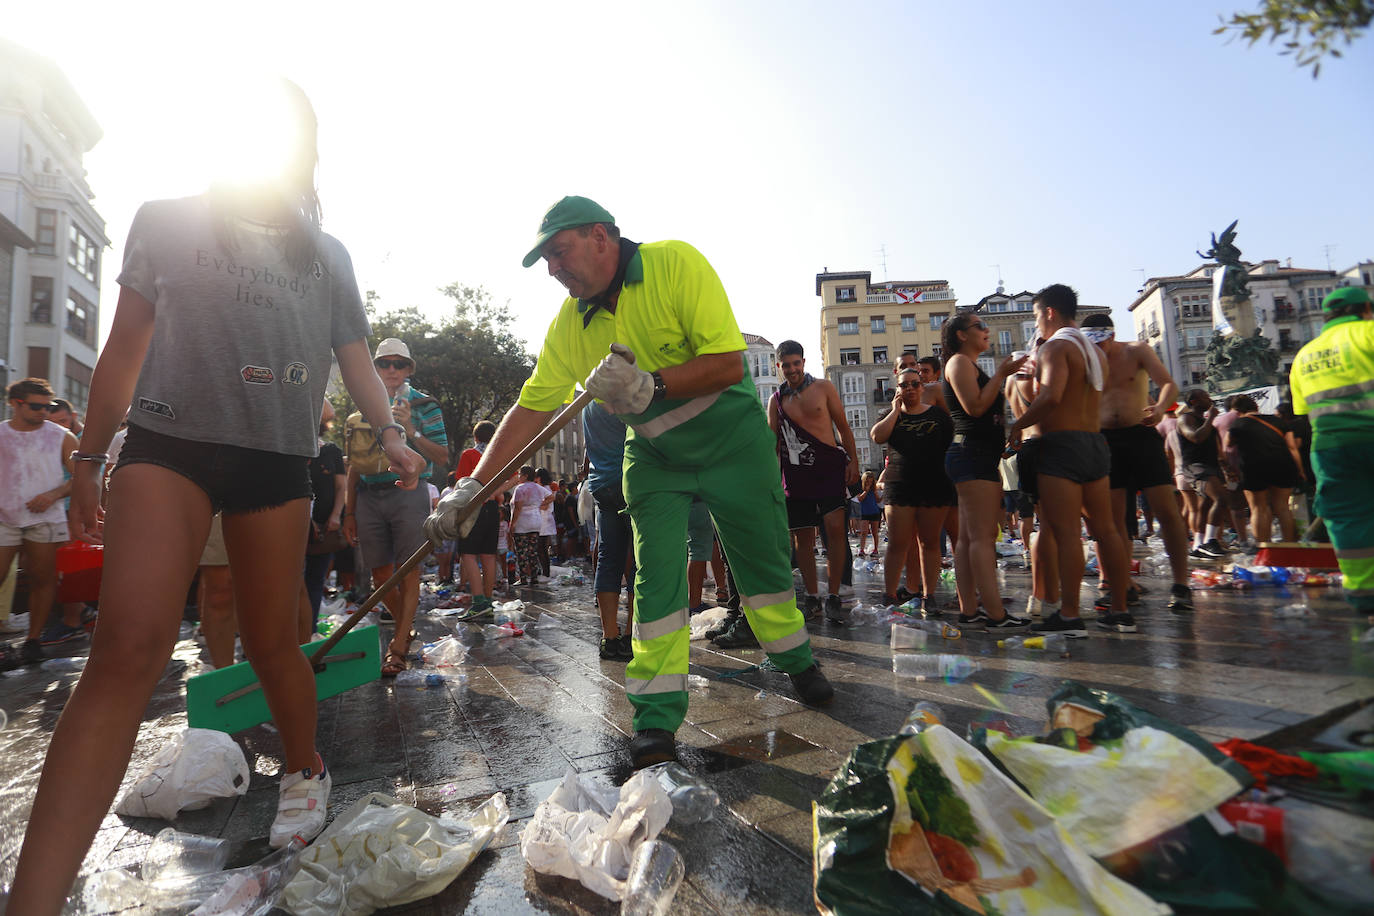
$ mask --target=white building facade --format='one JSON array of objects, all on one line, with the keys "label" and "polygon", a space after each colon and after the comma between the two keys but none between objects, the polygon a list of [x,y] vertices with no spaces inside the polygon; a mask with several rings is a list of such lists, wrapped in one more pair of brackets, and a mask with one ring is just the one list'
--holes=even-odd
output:
[{"label": "white building facade", "polygon": [[766,411],[768,402],[781,384],[775,347],[771,342],[761,336],[743,333],[747,345],[746,358],[749,373],[752,378],[761,402]]},{"label": "white building facade", "polygon": [[0,215],[32,241],[31,247],[22,243],[13,247],[8,282],[0,301],[0,359],[4,359],[6,385],[26,376],[48,378],[57,393],[84,411],[97,349],[100,280],[107,240],[104,220],[92,205],[94,196],[85,179],[82,157],[100,140],[103,132],[62,72],[51,61],[0,38],[0,108]]}]

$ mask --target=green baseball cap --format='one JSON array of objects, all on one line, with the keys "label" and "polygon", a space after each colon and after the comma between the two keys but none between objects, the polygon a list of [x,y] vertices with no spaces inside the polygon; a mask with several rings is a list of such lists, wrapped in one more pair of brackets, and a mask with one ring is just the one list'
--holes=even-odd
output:
[{"label": "green baseball cap", "polygon": [[537,262],[541,256],[541,249],[552,237],[562,230],[597,223],[615,223],[614,217],[596,202],[582,196],[566,196],[548,209],[541,221],[533,247],[525,256],[522,263],[527,268]]},{"label": "green baseball cap", "polygon": [[1363,287],[1343,287],[1334,290],[1322,300],[1322,308],[1324,312],[1332,312],[1347,306],[1368,304],[1372,301],[1369,292]]}]

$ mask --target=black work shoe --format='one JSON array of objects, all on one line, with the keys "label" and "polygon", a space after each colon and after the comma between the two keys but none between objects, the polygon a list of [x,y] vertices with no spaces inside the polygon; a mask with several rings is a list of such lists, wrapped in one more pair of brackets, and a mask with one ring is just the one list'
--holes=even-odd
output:
[{"label": "black work shoe", "polygon": [[911,592],[902,585],[897,590],[894,596],[896,599],[893,603],[898,605],[903,604],[917,596],[916,594]]},{"label": "black work shoe", "polygon": [[705,638],[712,641],[728,632],[734,625],[735,621],[742,617],[742,613],[738,611],[731,611],[720,621],[711,628],[705,632]]},{"label": "black work shoe", "polygon": [[41,663],[47,659],[47,655],[43,650],[39,639],[26,639],[21,646],[20,659],[23,664],[37,664]]},{"label": "black work shoe", "polygon": [[1192,599],[1190,586],[1175,583],[1170,587],[1170,597],[1166,607],[1170,610],[1194,610]]},{"label": "black work shoe", "polygon": [[619,661],[628,661],[634,658],[630,634],[622,634],[616,637],[604,638],[600,641],[599,655],[602,660]]},{"label": "black work shoe", "polygon": [[674,733],[661,729],[646,729],[636,731],[629,744],[632,765],[635,770],[677,759]]},{"label": "black work shoe", "polygon": [[713,641],[717,647],[726,649],[749,648],[760,648],[760,645],[747,620],[742,614],[727,632],[717,637]]},{"label": "black work shoe", "polygon": [[828,680],[820,670],[819,665],[813,661],[811,666],[799,673],[788,675],[795,691],[804,704],[812,706],[824,705],[832,700],[834,695],[833,688]]},{"label": "black work shoe", "polygon": [[1137,633],[1137,627],[1133,616],[1128,613],[1106,615],[1098,618],[1097,624],[1100,629],[1124,633]]},{"label": "black work shoe", "polygon": [[818,596],[810,595],[806,595],[798,604],[799,609],[806,620],[813,620],[820,612],[822,607],[821,602]]},{"label": "black work shoe", "polygon": [[838,594],[831,594],[826,597],[824,601],[824,615],[826,619],[833,623],[843,623],[848,619],[849,615],[848,609],[844,607],[841,599]]}]

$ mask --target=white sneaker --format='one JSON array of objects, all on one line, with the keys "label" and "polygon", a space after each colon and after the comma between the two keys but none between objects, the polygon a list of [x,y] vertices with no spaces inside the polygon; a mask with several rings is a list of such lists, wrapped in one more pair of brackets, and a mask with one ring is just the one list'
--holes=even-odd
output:
[{"label": "white sneaker", "polygon": [[317,776],[307,777],[304,771],[291,772],[283,777],[280,785],[277,815],[270,829],[269,843],[272,848],[280,848],[288,844],[293,836],[298,836],[307,844],[318,835],[325,826],[327,803],[332,783],[331,777],[327,769]]},{"label": "white sneaker", "polygon": [[1033,595],[1028,598],[1026,613],[1028,617],[1039,619],[1042,617],[1042,600]]}]

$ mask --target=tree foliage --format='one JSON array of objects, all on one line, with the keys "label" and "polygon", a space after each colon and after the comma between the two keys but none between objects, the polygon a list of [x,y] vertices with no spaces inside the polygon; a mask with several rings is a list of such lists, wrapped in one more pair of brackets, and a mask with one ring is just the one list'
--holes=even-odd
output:
[{"label": "tree foliage", "polygon": [[[497,421],[514,402],[534,363],[523,342],[509,331],[511,317],[508,304],[497,304],[484,288],[452,283],[440,290],[452,303],[452,310],[436,324],[411,305],[382,313],[380,296],[373,290],[366,293],[366,307],[373,331],[372,346],[385,337],[396,337],[406,342],[417,367],[411,381],[413,387],[435,398],[441,406],[449,439],[450,453],[454,456],[471,441],[472,426],[483,418]],[[339,442],[344,418],[357,409],[342,387],[331,398],[337,417],[334,434]]]},{"label": "tree foliage", "polygon": [[1348,45],[1368,28],[1374,19],[1374,0],[1263,0],[1258,11],[1251,13],[1235,13],[1229,21],[1224,19],[1215,34],[1230,32],[1248,41],[1251,46],[1267,36],[1271,44],[1283,40],[1283,53],[1295,55],[1298,66],[1311,66],[1314,79],[1318,76],[1322,59],[1327,55],[1337,58],[1342,56],[1337,44]]}]

